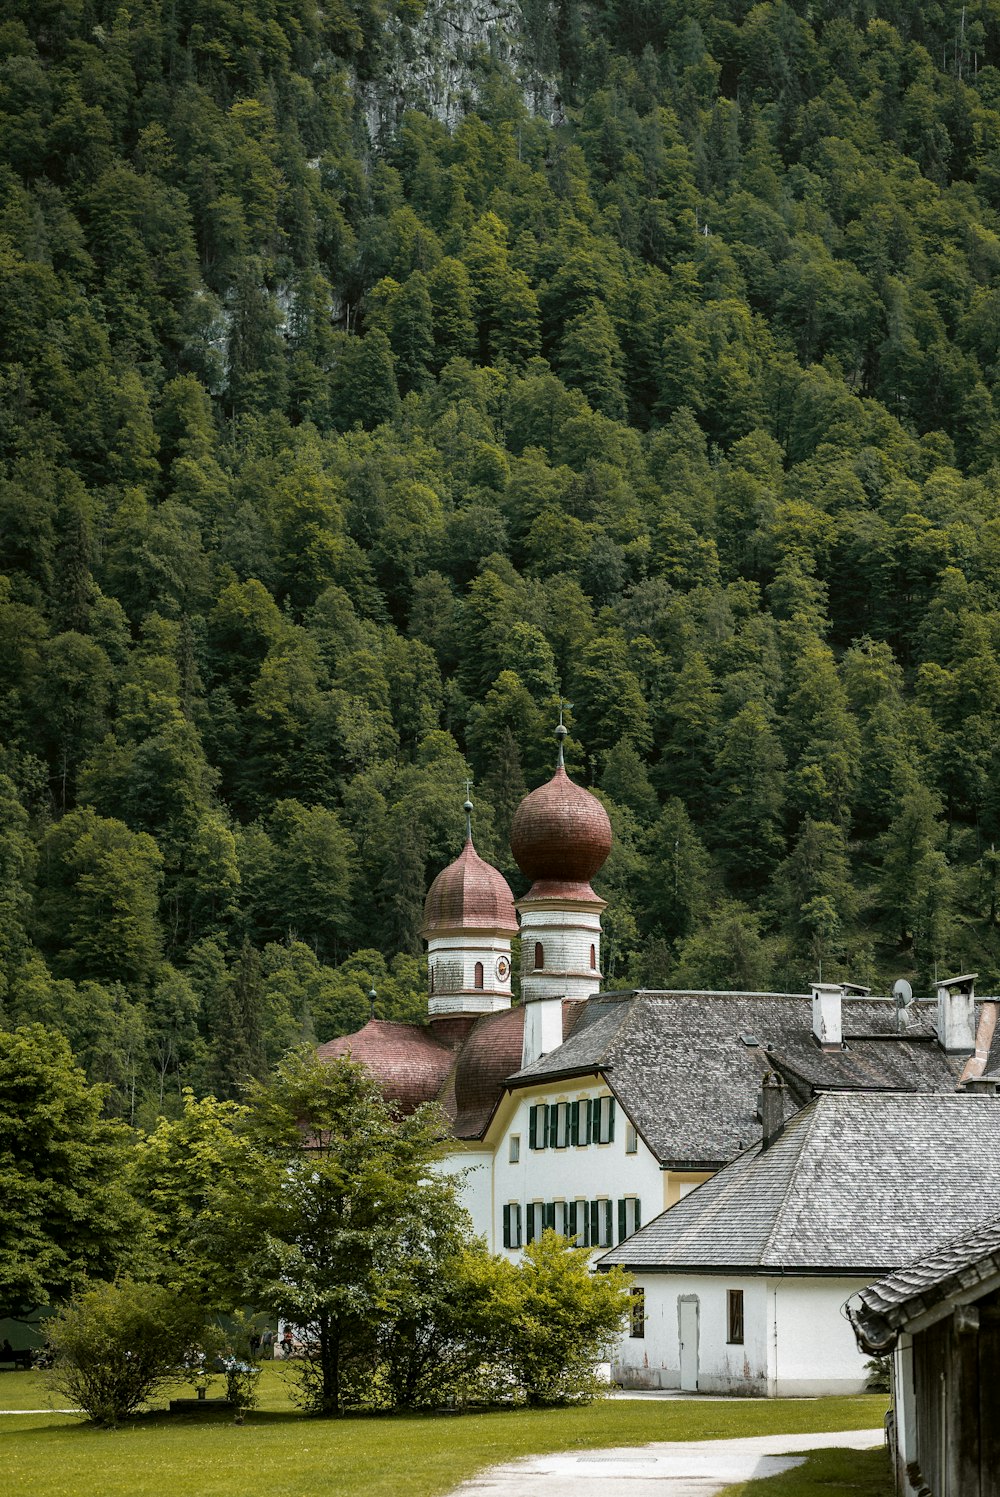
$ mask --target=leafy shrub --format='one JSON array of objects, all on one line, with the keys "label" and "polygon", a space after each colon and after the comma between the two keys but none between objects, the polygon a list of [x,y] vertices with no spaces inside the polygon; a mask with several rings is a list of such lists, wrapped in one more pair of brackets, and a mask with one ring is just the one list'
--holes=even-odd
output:
[{"label": "leafy shrub", "polygon": [[244,1415],[255,1408],[258,1402],[258,1384],[261,1372],[261,1366],[228,1357],[224,1362],[226,1381],[226,1398],[235,1408],[237,1419],[241,1422]]},{"label": "leafy shrub", "polygon": [[596,1370],[599,1363],[607,1360],[624,1325],[628,1309],[630,1277],[618,1267],[602,1274],[590,1271],[588,1251],[573,1246],[549,1229],[542,1236],[526,1248],[521,1262],[499,1277],[491,1307],[502,1343],[502,1358],[513,1384],[530,1405],[589,1401],[604,1388]]},{"label": "leafy shrub", "polygon": [[201,1337],[205,1318],[201,1306],[181,1300],[168,1288],[126,1280],[93,1288],[52,1318],[45,1331],[55,1359],[49,1378],[51,1387],[81,1409],[96,1424],[110,1428],[139,1408],[157,1388],[176,1377],[189,1347]]}]

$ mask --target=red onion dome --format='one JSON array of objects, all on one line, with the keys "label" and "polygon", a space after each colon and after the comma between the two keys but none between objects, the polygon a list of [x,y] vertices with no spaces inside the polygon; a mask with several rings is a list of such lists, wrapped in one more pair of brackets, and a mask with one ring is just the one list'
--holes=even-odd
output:
[{"label": "red onion dome", "polygon": [[516,933],[518,926],[512,891],[501,873],[482,859],[476,851],[469,835],[459,857],[439,873],[431,885],[425,901],[423,937],[427,938],[438,931],[460,929],[489,930]]},{"label": "red onion dome", "polygon": [[533,881],[586,885],[599,871],[609,855],[612,841],[611,825],[607,813],[595,796],[571,780],[560,762],[551,780],[526,796],[518,807],[513,820],[511,835],[511,851],[522,873]]}]

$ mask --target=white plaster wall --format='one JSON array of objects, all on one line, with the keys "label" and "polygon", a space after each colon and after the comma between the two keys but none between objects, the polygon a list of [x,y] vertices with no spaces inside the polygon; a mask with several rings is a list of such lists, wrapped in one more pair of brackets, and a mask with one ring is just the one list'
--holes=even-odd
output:
[{"label": "white plaster wall", "polygon": [[[597,1082],[576,1082],[535,1089],[518,1095],[517,1104],[498,1141],[494,1167],[494,1214],[497,1238],[493,1249],[502,1253],[502,1208],[505,1203],[517,1201],[524,1207],[531,1201],[592,1200],[607,1197],[613,1201],[612,1228],[617,1240],[617,1199],[630,1196],[639,1198],[644,1224],[663,1210],[664,1176],[656,1160],[639,1137],[636,1154],[625,1153],[627,1116],[616,1102],[615,1135],[613,1143],[537,1150],[529,1148],[529,1107],[536,1104],[580,1100],[608,1095],[608,1087]],[[520,1136],[520,1162],[509,1162],[511,1134]],[[518,1250],[506,1250],[513,1260],[520,1256]]]},{"label": "white plaster wall", "polygon": [[[521,917],[521,989],[523,1003],[555,996],[584,1000],[600,988],[600,951],[602,903],[575,909],[541,907],[526,903],[518,906]],[[544,966],[538,970],[533,967],[535,942],[544,946]],[[591,945],[595,949],[593,966],[590,955]]]},{"label": "white plaster wall", "polygon": [[462,1151],[456,1150],[442,1156],[433,1166],[439,1173],[459,1178],[458,1196],[461,1203],[469,1213],[475,1233],[484,1237],[489,1248],[493,1249],[493,1191],[492,1186],[493,1156],[490,1150]]},{"label": "white plaster wall", "polygon": [[[738,1393],[763,1397],[768,1392],[767,1281],[749,1276],[718,1277],[714,1276],[635,1274],[634,1284],[645,1291],[645,1337],[639,1338],[624,1337],[612,1364],[612,1378],[628,1387],[673,1388],[680,1387],[679,1304],[682,1297],[696,1297],[698,1304],[698,1391]],[[744,1290],[744,1344],[728,1345],[728,1290]]]},{"label": "white plaster wall", "polygon": [[[865,1387],[864,1361],[840,1307],[865,1281],[854,1279],[791,1278],[772,1280],[750,1275],[636,1274],[634,1283],[645,1290],[646,1333],[643,1339],[623,1338],[612,1365],[612,1377],[627,1386],[674,1388],[680,1387],[679,1302],[682,1296],[696,1296],[699,1311],[698,1391],[756,1396],[808,1396],[857,1393]],[[744,1291],[744,1344],[728,1345],[728,1290]]]},{"label": "white plaster wall", "polygon": [[829,1393],[849,1394],[864,1391],[866,1376],[864,1368],[868,1358],[860,1351],[850,1323],[841,1311],[845,1301],[872,1280],[859,1278],[819,1278],[773,1279],[770,1290],[772,1320],[777,1326],[776,1346],[777,1354],[771,1373],[778,1396],[806,1396]]}]

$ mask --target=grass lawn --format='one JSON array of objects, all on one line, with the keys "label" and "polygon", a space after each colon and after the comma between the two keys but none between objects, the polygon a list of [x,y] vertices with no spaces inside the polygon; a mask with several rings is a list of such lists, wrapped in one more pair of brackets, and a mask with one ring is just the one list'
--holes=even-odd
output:
[{"label": "grass lawn", "polygon": [[[238,1428],[224,1415],[217,1422],[174,1418],[155,1411],[114,1432],[96,1431],[79,1419],[56,1414],[0,1416],[0,1458],[4,1497],[243,1497],[249,1489],[280,1497],[394,1497],[438,1497],[484,1466],[530,1454],[677,1439],[725,1438],[739,1435],[817,1431],[820,1446],[824,1430],[879,1427],[887,1404],[883,1396],[807,1401],[604,1401],[585,1408],[550,1411],[527,1410],[457,1416],[397,1416],[326,1421],[304,1419],[290,1407],[281,1365],[266,1364],[261,1382],[261,1410]],[[43,1408],[50,1400],[41,1374],[0,1374],[0,1408]],[[875,1495],[879,1489],[846,1487],[845,1492]],[[221,1379],[208,1396],[222,1396]],[[823,1497],[833,1497],[837,1489],[826,1486]]]},{"label": "grass lawn", "polygon": [[892,1497],[892,1474],[888,1454],[884,1447],[863,1451],[836,1449],[819,1450],[808,1457],[804,1465],[775,1477],[760,1479],[728,1486],[719,1497],[843,1497]]}]

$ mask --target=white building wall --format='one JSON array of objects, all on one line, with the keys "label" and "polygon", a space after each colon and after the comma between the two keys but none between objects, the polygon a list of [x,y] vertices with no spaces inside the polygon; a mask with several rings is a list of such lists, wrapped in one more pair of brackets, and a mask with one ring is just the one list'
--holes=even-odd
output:
[{"label": "white building wall", "polygon": [[[645,1335],[640,1339],[626,1335],[612,1364],[612,1379],[631,1387],[680,1388],[679,1301],[694,1298],[698,1306],[698,1391],[753,1396],[808,1396],[857,1393],[865,1389],[864,1357],[859,1353],[852,1331],[841,1310],[844,1301],[868,1280],[852,1279],[788,1278],[773,1280],[750,1275],[635,1274],[635,1286],[645,1291]],[[743,1290],[744,1338],[742,1345],[728,1343],[728,1291]]]},{"label": "white building wall", "polygon": [[864,1365],[868,1359],[858,1347],[854,1332],[842,1309],[846,1299],[870,1282],[872,1278],[773,1279],[770,1290],[772,1320],[776,1325],[777,1358],[772,1373],[778,1396],[810,1396],[829,1393],[853,1394],[863,1392],[867,1378]]},{"label": "white building wall", "polygon": [[488,1248],[493,1251],[494,1228],[493,1213],[493,1155],[491,1149],[474,1150],[456,1150],[443,1155],[434,1166],[441,1174],[459,1178],[458,1199],[471,1217],[474,1232],[486,1239]]},{"label": "white building wall", "polygon": [[[612,1200],[612,1230],[615,1243],[618,1237],[617,1201],[624,1197],[638,1197],[643,1224],[659,1214],[664,1205],[665,1177],[658,1163],[639,1136],[634,1154],[626,1152],[628,1118],[616,1103],[614,1137],[612,1143],[531,1149],[529,1145],[529,1107],[610,1096],[609,1088],[597,1080],[569,1082],[514,1094],[514,1104],[498,1138],[494,1166],[494,1219],[496,1223],[495,1251],[503,1253],[502,1226],[504,1204],[517,1202],[523,1211],[531,1201]],[[518,1161],[511,1162],[511,1137],[518,1138]],[[507,1254],[514,1260],[521,1255],[517,1249],[508,1249]]]}]

